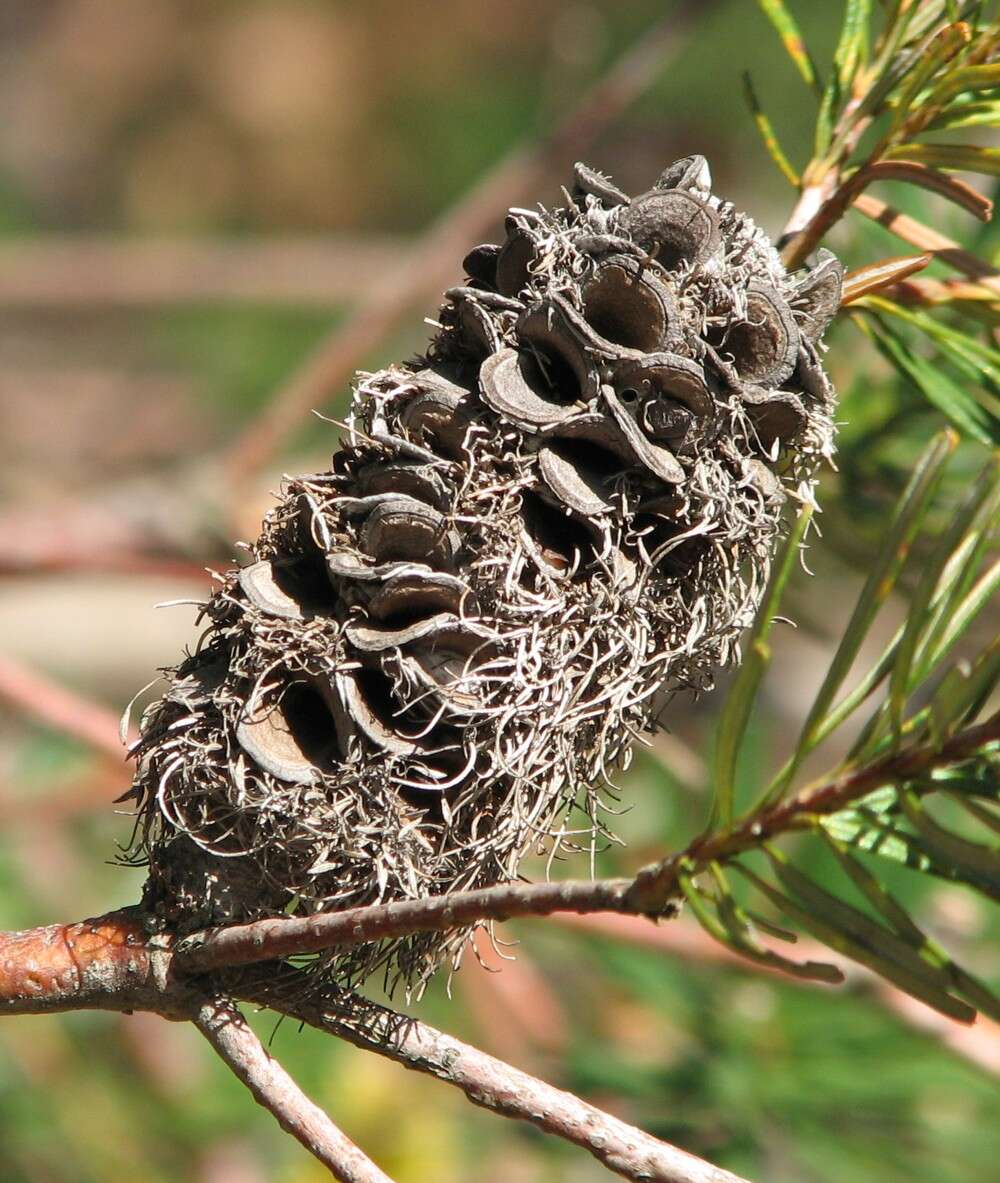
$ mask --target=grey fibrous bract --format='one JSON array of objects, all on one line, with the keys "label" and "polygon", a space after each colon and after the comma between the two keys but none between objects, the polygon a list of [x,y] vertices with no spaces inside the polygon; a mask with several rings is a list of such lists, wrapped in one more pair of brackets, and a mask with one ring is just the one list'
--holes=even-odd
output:
[{"label": "grey fibrous bract", "polygon": [[[146,900],[165,925],[181,931],[215,923],[449,892],[511,880],[529,851],[556,852],[605,829],[602,796],[667,695],[708,689],[715,670],[731,661],[760,600],[788,497],[810,500],[813,474],[832,448],[833,392],[820,363],[820,337],[840,303],[841,267],[826,251],[807,272],[789,276],[766,237],[748,217],[712,194],[705,159],[693,156],[668,167],[649,192],[630,199],[602,175],[580,165],[565,208],[509,211],[504,244],[478,246],[465,258],[466,284],[449,290],[426,357],[358,377],[342,446],[328,470],[287,481],[242,569],[231,571],[204,610],[209,626],[197,652],[172,672],[168,692],[144,717],[134,792],[141,810],[140,849],[151,866]],[[341,982],[357,982],[383,964],[390,978],[418,985],[468,934],[422,934],[327,955],[315,968]]]}]

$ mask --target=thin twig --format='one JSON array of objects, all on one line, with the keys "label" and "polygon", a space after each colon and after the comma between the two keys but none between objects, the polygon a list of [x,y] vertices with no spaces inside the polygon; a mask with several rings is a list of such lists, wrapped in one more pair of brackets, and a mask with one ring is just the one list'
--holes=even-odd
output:
[{"label": "thin twig", "polygon": [[294,1137],[342,1183],[392,1183],[391,1179],[364,1154],[297,1085],[281,1065],[268,1053],[236,1005],[224,998],[203,1003],[192,1020],[220,1057],[249,1090],[256,1101],[273,1115],[283,1129]]},{"label": "thin twig", "polygon": [[799,828],[819,814],[829,814],[884,785],[906,780],[973,755],[988,743],[1000,739],[1000,712],[982,724],[958,733],[939,747],[924,746],[907,749],[833,779],[817,783],[795,797],[749,817],[733,829],[703,835],[683,851],[640,872],[634,879],[568,880],[551,883],[513,883],[436,897],[377,904],[301,917],[280,917],[194,933],[182,941],[175,954],[178,965],[188,972],[200,972],[340,948],[417,933],[457,928],[480,921],[567,911],[579,913],[616,912],[656,917],[664,915],[678,890],[678,872],[686,862],[705,865],[758,847],[767,839]]},{"label": "thin twig", "polygon": [[537,190],[555,168],[563,168],[634,102],[680,53],[694,18],[707,10],[706,0],[684,0],[637,40],[582,97],[570,114],[551,133],[515,148],[428,229],[407,254],[402,252],[376,285],[362,298],[348,319],[337,328],[269,404],[266,410],[224,453],[223,460],[231,480],[246,483],[262,466],[311,409],[318,409],[414,304],[434,296],[454,277],[458,261],[497,221],[498,213],[521,194]]},{"label": "thin twig", "polygon": [[996,292],[1000,293],[1000,274],[994,266],[963,249],[957,243],[908,215],[902,213],[886,203],[868,194],[860,194],[854,199],[853,207],[866,216],[882,225],[900,238],[922,250],[932,252],[938,259],[959,272]]},{"label": "thin twig", "polygon": [[[177,974],[169,937],[149,937],[141,913],[133,908],[88,921],[0,935],[0,1014],[37,1014],[84,1009],[126,1012],[144,1009],[178,1021],[195,1018],[200,1029],[261,1102],[308,1148],[333,1145],[328,1125],[249,1035],[239,1013],[215,1002],[206,1010],[205,992],[213,988],[212,979],[187,979]],[[268,1006],[461,1088],[471,1101],[502,1115],[529,1121],[545,1131],[585,1147],[608,1168],[629,1179],[673,1183],[746,1183],[733,1175],[654,1138],[564,1092],[432,1028],[332,986],[319,998],[315,982],[298,971],[284,968],[278,973],[247,970],[226,975],[226,991],[245,1001]],[[359,1171],[364,1160],[348,1156],[346,1139],[323,1162]],[[386,1179],[370,1172],[337,1177],[361,1180]]]},{"label": "thin twig", "polygon": [[606,1167],[623,1178],[650,1183],[747,1183],[737,1176],[631,1126],[580,1099],[428,1025],[342,991],[331,989],[324,999],[303,998],[302,982],[289,977],[255,984],[250,976],[239,989],[241,996],[332,1033],[356,1045],[460,1088],[473,1103],[505,1117],[528,1121],[546,1133],[558,1136],[586,1149]]}]

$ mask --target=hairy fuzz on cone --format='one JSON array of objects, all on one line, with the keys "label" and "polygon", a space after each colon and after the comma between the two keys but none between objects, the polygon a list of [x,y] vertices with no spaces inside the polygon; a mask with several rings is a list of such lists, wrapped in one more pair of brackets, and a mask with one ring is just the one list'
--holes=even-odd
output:
[{"label": "hairy fuzz on cone", "polygon": [[[842,271],[826,251],[808,271],[789,276],[765,235],[731,204],[713,195],[705,159],[691,156],[667,168],[650,191],[631,199],[600,174],[580,165],[565,209],[510,210],[504,244],[478,246],[465,258],[466,284],[449,290],[426,356],[357,379],[346,437],[329,470],[287,481],[242,569],[231,571],[203,610],[209,624],[196,653],[171,672],[169,690],[144,716],[133,792],[141,815],[137,855],[150,863],[146,904],[165,927],[181,932],[210,924],[451,892],[511,880],[526,853],[564,849],[602,829],[602,795],[614,792],[609,779],[673,692],[707,690],[715,670],[730,661],[761,597],[787,498],[810,499],[815,469],[832,448],[833,392],[820,363],[821,336],[840,303]],[[445,955],[457,956],[468,934],[464,931],[375,943],[318,958],[316,973],[352,984],[384,965],[388,983],[422,984]]]}]

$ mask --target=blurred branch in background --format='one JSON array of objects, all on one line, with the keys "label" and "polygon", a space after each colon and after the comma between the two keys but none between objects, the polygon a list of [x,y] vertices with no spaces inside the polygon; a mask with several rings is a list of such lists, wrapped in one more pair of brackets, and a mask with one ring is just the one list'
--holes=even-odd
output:
[{"label": "blurred branch in background", "polygon": [[[885,1007],[904,1022],[938,1040],[950,1049],[993,1075],[1000,1076],[1000,1022],[981,1015],[972,1028],[957,1024],[854,962],[807,938],[798,938],[796,952],[806,960],[828,959],[842,972],[847,983],[865,988]],[[682,917],[668,924],[652,926],[639,917],[602,914],[555,913],[552,919],[570,930],[680,958],[688,962],[726,965],[774,977],[781,977],[781,971],[762,964],[751,964],[731,949],[715,941],[693,921]],[[794,979],[801,988],[820,990],[827,988],[820,982]]]},{"label": "blurred branch in background", "polygon": [[119,735],[119,723],[110,712],[42,675],[24,667],[14,660],[0,655],[0,699],[47,726],[63,732],[99,752],[113,762],[122,765],[125,759],[125,743],[135,738],[135,732],[125,736]]},{"label": "blurred branch in background", "polygon": [[692,31],[713,5],[705,0],[682,0],[640,38],[594,85],[584,92],[576,106],[553,130],[532,143],[517,147],[485,175],[465,197],[442,215],[359,302],[348,318],[275,396],[260,417],[224,451],[224,460],[235,499],[311,409],[319,408],[416,303],[432,299],[456,276],[456,261],[496,223],[498,213],[524,195],[540,192],[553,176],[565,176],[569,166],[605,128],[612,124],[688,46]]},{"label": "blurred branch in background", "polygon": [[309,305],[327,308],[369,299],[381,291],[384,276],[393,274],[407,248],[403,240],[370,235],[339,238],[322,237],[255,240],[184,239],[132,241],[109,237],[44,237],[0,242],[0,307],[51,310],[85,306],[89,309],[214,301]]}]

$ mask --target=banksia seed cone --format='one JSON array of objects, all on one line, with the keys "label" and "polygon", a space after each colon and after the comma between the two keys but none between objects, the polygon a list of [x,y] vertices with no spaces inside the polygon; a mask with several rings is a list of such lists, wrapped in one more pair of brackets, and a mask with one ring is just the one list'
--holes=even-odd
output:
[{"label": "banksia seed cone", "polygon": [[[666,169],[650,192],[631,200],[604,177],[581,165],[566,209],[509,212],[504,245],[476,247],[464,260],[469,283],[449,291],[427,357],[358,379],[344,444],[330,470],[288,481],[243,569],[230,572],[205,609],[210,628],[143,721],[134,794],[141,810],[140,848],[151,868],[146,900],[164,924],[181,931],[213,923],[449,892],[513,879],[526,852],[570,844],[572,806],[584,809],[583,830],[602,829],[600,793],[668,694],[710,687],[714,669],[730,661],[761,597],[787,496],[808,497],[816,465],[831,451],[833,392],[819,362],[820,337],[840,302],[841,267],[827,252],[809,272],[790,277],[760,229],[712,193],[706,161],[692,156]],[[389,980],[420,984],[446,953],[457,954],[468,933],[427,934],[332,954],[316,967],[341,982],[357,982],[383,963]]]}]

